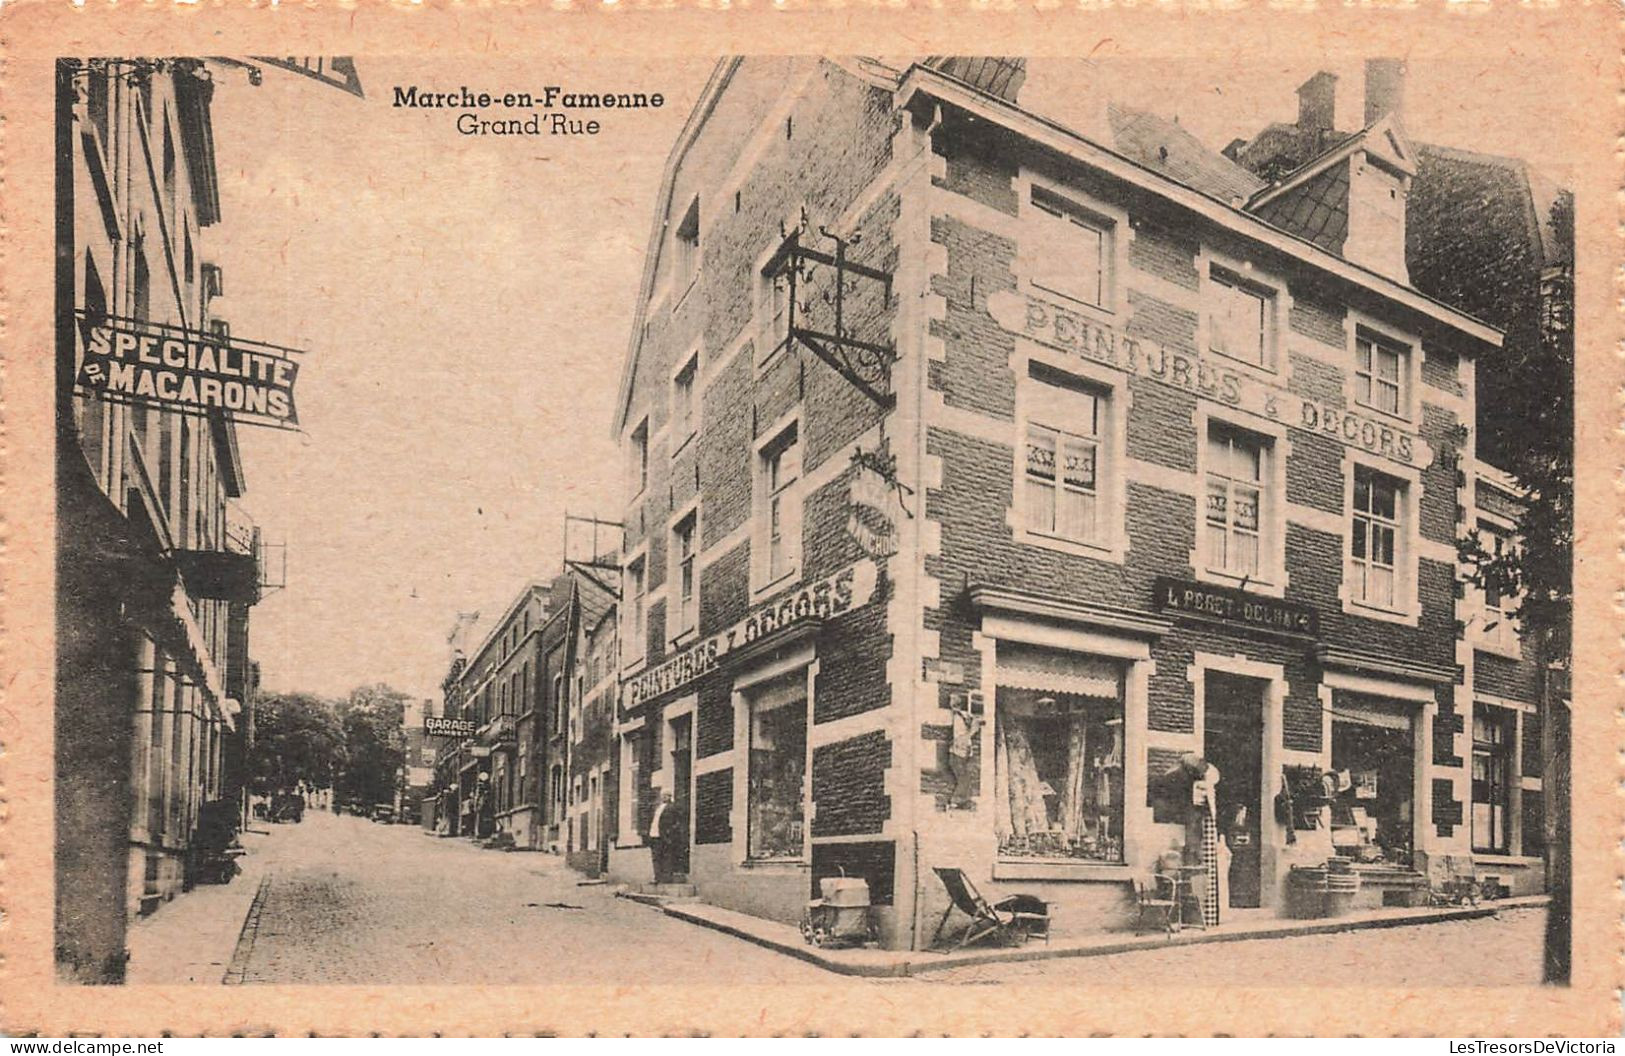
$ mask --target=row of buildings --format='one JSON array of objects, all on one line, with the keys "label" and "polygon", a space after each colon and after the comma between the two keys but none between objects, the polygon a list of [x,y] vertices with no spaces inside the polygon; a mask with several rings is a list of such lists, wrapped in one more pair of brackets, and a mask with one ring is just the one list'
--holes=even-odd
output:
[{"label": "row of buildings", "polygon": [[1352,858],[1368,902],[1397,902],[1466,871],[1522,894],[1545,885],[1541,677],[1506,597],[1473,586],[1457,547],[1471,533],[1514,546],[1520,493],[1476,440],[1505,400],[1497,370],[1573,258],[1550,219],[1559,192],[1519,162],[1411,142],[1403,126],[1403,65],[1368,63],[1362,126],[1336,130],[1335,78],[1322,73],[1300,88],[1300,118],[1213,153],[1173,122],[1109,103],[1105,81],[1077,85],[1083,119],[1067,128],[1021,105],[1027,64],[1015,59],[745,59],[720,61],[670,155],[659,193],[613,426],[625,458],[619,554],[527,589],[447,673],[444,711],[473,724],[436,759],[442,825],[560,851],[622,883],[649,882],[654,806],[668,794],[686,823],[680,868],[703,900],[792,922],[825,876],[865,877],[887,946],[924,946],[948,899],[932,868],[962,868],[988,896],[1029,891],[1054,904],[1059,927],[1082,931],[1125,926],[1136,883],[1171,861],[1206,862],[1225,846],[1225,913],[1281,909],[1291,867]]},{"label": "row of buildings", "polygon": [[248,655],[249,614],[262,589],[260,532],[237,503],[246,488],[235,423],[223,412],[195,412],[105,398],[84,386],[85,326],[110,318],[147,331],[226,336],[212,303],[222,292],[222,271],[200,252],[202,231],[220,221],[211,110],[214,82],[203,60],[63,60],[58,67],[58,148],[57,663],[55,709],[56,960],[64,980],[101,983],[123,981],[128,923],[138,915],[151,912],[195,882],[206,828],[234,830],[243,808],[254,667]]}]

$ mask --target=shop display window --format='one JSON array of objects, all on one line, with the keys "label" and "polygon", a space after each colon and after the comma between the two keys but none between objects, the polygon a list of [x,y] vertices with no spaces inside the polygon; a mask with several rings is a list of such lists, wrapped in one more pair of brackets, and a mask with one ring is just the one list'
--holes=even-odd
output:
[{"label": "shop display window", "polygon": [[994,740],[996,824],[1001,857],[1066,859],[1116,863],[1123,860],[1123,709],[1120,695],[1110,698],[1041,690],[1002,687],[998,689]]},{"label": "shop display window", "polygon": [[790,696],[781,693],[765,695],[751,705],[748,804],[749,858],[759,860],[800,859],[804,852],[804,831],[807,740],[807,701],[804,693]]},{"label": "shop display window", "polygon": [[1411,865],[1414,792],[1414,745],[1408,717],[1380,713],[1380,725],[1362,717],[1334,718],[1332,726],[1331,770],[1325,777],[1331,810],[1332,841],[1339,854],[1367,864]]}]

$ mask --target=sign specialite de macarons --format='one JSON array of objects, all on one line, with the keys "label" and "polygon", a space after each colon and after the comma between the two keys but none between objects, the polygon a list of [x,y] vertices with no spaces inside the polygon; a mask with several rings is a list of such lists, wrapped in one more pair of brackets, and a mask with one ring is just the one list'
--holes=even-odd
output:
[{"label": "sign specialite de macarons", "polygon": [[80,316],[84,353],[76,379],[79,390],[103,398],[195,413],[218,412],[242,423],[294,428],[299,424],[293,395],[300,365],[289,354],[295,350],[223,336],[206,335],[148,322]]},{"label": "sign specialite de macarons", "polygon": [[752,610],[744,618],[719,633],[708,636],[662,664],[631,677],[623,686],[623,707],[630,711],[648,700],[674,691],[717,669],[729,653],[796,624],[836,617],[862,607],[871,600],[877,579],[877,566],[865,559],[823,579],[788,590]]}]

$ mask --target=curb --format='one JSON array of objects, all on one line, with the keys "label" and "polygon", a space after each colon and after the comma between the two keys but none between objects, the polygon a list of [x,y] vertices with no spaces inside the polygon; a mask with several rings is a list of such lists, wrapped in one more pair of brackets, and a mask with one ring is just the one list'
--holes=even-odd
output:
[{"label": "curb", "polygon": [[229,965],[221,980],[222,985],[240,985],[244,983],[248,965],[256,939],[264,904],[272,881],[272,874],[268,872],[262,876],[246,915]]},{"label": "curb", "polygon": [[1079,957],[1092,957],[1204,944],[1301,937],[1349,931],[1412,926],[1494,917],[1501,908],[1528,908],[1549,904],[1549,896],[1531,896],[1475,906],[1363,919],[1323,919],[1286,927],[1229,932],[1186,931],[1162,940],[1133,939],[1087,946],[1025,947],[986,950],[957,956],[929,955],[920,959],[918,950],[900,954],[894,959],[859,962],[835,958],[805,944],[784,942],[670,902],[629,895],[625,897],[659,907],[667,916],[705,927],[815,965],[837,974],[877,978],[900,978],[961,967]]}]

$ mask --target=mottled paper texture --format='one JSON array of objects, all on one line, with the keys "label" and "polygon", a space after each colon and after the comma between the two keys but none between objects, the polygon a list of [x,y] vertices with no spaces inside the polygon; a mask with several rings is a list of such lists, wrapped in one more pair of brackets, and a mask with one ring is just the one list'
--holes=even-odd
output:
[{"label": "mottled paper texture", "polygon": [[[13,2],[0,12],[5,362],[3,1019],[7,1033],[139,1035],[1615,1035],[1619,1026],[1618,15],[1604,4],[777,5],[589,4],[107,5]],[[1474,171],[1452,222],[1492,230],[1501,182],[1530,189],[1529,237],[1549,240],[1554,189],[1573,192],[1576,476],[1572,682],[1572,963],[1568,985],[1539,985],[1539,905],[1472,920],[1243,943],[1187,943],[1192,912],[1220,929],[1280,917],[1293,862],[1392,866],[1423,908],[1456,867],[1542,891],[1538,704],[1489,672],[1519,650],[1475,586],[1452,585],[1456,536],[1485,510],[1459,433],[1432,416],[1494,388],[1496,331],[1415,288],[1433,280],[1463,295],[1524,245],[1431,272],[1404,246],[1402,189],[1446,163]],[[525,597],[568,570],[593,577],[621,651],[571,629],[609,708],[599,763],[573,769],[540,729],[584,745],[570,716],[531,718],[531,667],[470,726],[414,727],[419,770],[475,728],[435,798],[481,837],[502,830],[532,856],[339,814],[318,794],[297,826],[250,817],[248,870],[227,886],[200,883],[202,805],[228,787],[243,654],[229,658],[231,589],[255,595],[248,649],[262,696],[388,683],[439,720],[458,633],[477,662],[512,619],[516,649],[531,633]],[[870,949],[803,948],[846,966],[924,964],[957,869],[992,897],[990,963],[876,979],[828,969],[613,893],[645,890],[792,928],[874,927]],[[159,538],[167,581],[143,580],[134,514],[208,434],[209,488],[245,490],[239,542],[225,507],[183,511]],[[158,101],[135,165],[76,141],[120,109],[58,63],[112,57],[116,77],[195,77]],[[205,718],[187,771],[156,722],[52,706],[149,679],[167,650],[205,658],[163,671]],[[1067,956],[1107,934],[1133,938],[1134,879],[1179,873],[1180,943],[1098,957]],[[184,404],[188,413],[136,471],[101,440]],[[1221,694],[1253,685],[1264,747],[1228,743]],[[192,194],[133,219],[118,180]],[[820,877],[862,876],[863,895],[800,909]],[[104,189],[107,207],[62,209],[63,183]],[[172,290],[230,329],[153,309]],[[58,493],[100,483],[110,507],[62,505]],[[1060,158],[1093,175],[1073,194]]]}]

